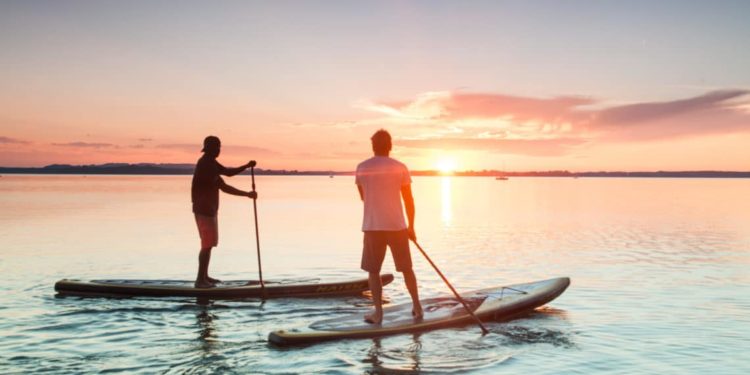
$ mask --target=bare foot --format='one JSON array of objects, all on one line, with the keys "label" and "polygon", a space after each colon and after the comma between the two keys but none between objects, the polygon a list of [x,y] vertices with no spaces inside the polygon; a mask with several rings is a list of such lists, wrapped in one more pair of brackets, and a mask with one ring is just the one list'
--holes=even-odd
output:
[{"label": "bare foot", "polygon": [[194,285],[195,288],[212,288],[216,285],[207,280],[196,280],[195,284]]},{"label": "bare foot", "polygon": [[207,276],[208,281],[214,284],[222,283],[221,282],[221,280],[216,279],[209,276],[208,278]]},{"label": "bare foot", "polygon": [[419,320],[423,318],[424,314],[421,305],[417,305],[413,307],[412,314],[415,320]]},{"label": "bare foot", "polygon": [[382,322],[383,314],[384,313],[375,311],[369,314],[365,314],[364,321],[371,324],[381,324]]}]

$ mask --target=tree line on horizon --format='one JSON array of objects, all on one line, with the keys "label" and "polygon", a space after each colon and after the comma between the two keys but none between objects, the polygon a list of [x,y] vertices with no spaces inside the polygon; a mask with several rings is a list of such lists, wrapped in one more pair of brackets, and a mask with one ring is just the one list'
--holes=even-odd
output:
[{"label": "tree line on horizon", "polygon": [[[189,175],[193,173],[194,164],[169,164],[147,163],[130,164],[126,163],[108,163],[96,165],[82,165],[54,164],[43,167],[0,167],[0,173],[15,174],[93,174],[108,175],[126,174],[136,175],[140,174],[149,175]],[[750,171],[717,171],[713,170],[693,171],[637,171],[633,172],[621,171],[605,171],[573,172],[566,170],[534,171],[514,171],[484,170],[477,171],[471,170],[453,172],[448,174],[454,176],[504,177],[645,177],[692,177],[715,178],[750,178]],[[313,170],[308,171],[277,169],[265,169],[257,168],[254,172],[259,175],[353,175],[353,171]],[[443,176],[448,175],[436,170],[416,170],[411,173],[415,176]],[[248,170],[242,174],[251,174]]]}]

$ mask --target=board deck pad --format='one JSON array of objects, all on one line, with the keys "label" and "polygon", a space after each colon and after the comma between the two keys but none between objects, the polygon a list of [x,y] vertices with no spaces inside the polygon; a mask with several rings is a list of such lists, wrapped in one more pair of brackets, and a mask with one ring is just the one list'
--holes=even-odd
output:
[{"label": "board deck pad", "polygon": [[[263,297],[259,280],[238,280],[224,281],[211,288],[195,288],[193,280],[145,280],[123,279],[83,280],[62,279],[55,284],[55,290],[62,295],[71,295],[95,297],[128,297],[139,296],[162,297],[199,297],[217,299]],[[318,297],[359,294],[369,289],[368,280],[364,278],[351,280],[324,282],[317,278],[298,278],[294,279],[264,280],[265,298],[302,297]],[[393,274],[384,274],[380,276],[384,285],[393,281]]]},{"label": "board deck pad", "polygon": [[[311,343],[330,340],[357,338],[367,338],[437,329],[469,323],[474,321],[458,300],[451,296],[422,300],[424,315],[422,319],[412,317],[412,303],[385,307],[382,324],[370,324],[363,321],[364,312],[356,313],[315,322],[303,329],[287,331],[283,329],[269,333],[269,341],[277,345],[289,345]],[[564,292],[570,283],[569,278],[564,277],[540,281],[484,289],[463,293],[462,297],[477,316],[484,320],[509,318],[534,309],[551,301]]]},{"label": "board deck pad", "polygon": [[[310,328],[314,330],[327,331],[352,331],[372,329],[374,327],[386,328],[408,326],[412,325],[418,321],[414,319],[411,313],[412,309],[411,303],[395,306],[391,308],[384,308],[384,313],[383,322],[379,325],[375,325],[368,323],[363,320],[363,313],[355,314],[344,317],[320,321],[311,324]],[[467,314],[462,304],[454,298],[446,297],[422,300],[424,316],[420,321],[424,322],[439,321],[448,318]],[[485,297],[477,297],[464,300],[473,312],[478,306],[483,302]]]}]

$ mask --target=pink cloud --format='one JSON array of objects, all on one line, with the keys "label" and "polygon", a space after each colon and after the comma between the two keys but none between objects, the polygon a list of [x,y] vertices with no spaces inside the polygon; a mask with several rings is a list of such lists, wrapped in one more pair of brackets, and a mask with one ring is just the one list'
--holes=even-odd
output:
[{"label": "pink cloud", "polygon": [[[222,145],[222,152],[237,153],[247,153],[261,155],[278,155],[279,153],[273,150],[253,146],[233,145]],[[203,147],[199,144],[161,144],[156,146],[156,148],[163,149],[179,150],[188,153],[199,153]]]},{"label": "pink cloud", "polygon": [[750,91],[744,90],[721,90],[707,93],[703,95],[691,98],[670,101],[638,103],[608,108],[595,113],[596,123],[601,125],[642,124],[668,117],[678,116],[703,111],[718,111],[728,110],[727,101],[747,95]]},{"label": "pink cloud", "polygon": [[96,149],[107,148],[118,148],[119,146],[109,143],[93,143],[78,141],[73,142],[63,143],[52,143],[53,146],[71,147],[76,148],[92,148]]},{"label": "pink cloud", "polygon": [[566,154],[570,148],[585,143],[585,140],[579,139],[564,138],[531,140],[517,139],[470,138],[439,138],[437,139],[428,139],[400,140],[395,144],[398,146],[413,148],[441,149],[446,150],[475,150],[501,152],[508,154],[514,154],[534,156],[557,156]]},{"label": "pink cloud", "polygon": [[14,138],[2,136],[0,136],[0,144],[28,144],[31,142]]},{"label": "pink cloud", "polygon": [[450,120],[480,118],[504,118],[519,121],[557,121],[573,117],[579,117],[577,113],[580,107],[597,103],[594,99],[578,96],[563,96],[551,98],[539,98],[487,93],[433,92],[421,94],[411,101],[387,101],[370,104],[369,109],[385,113],[419,113],[434,119],[443,119]]},{"label": "pink cloud", "polygon": [[608,108],[600,111],[593,116],[592,128],[602,132],[602,140],[651,140],[677,138],[715,134],[723,134],[750,131],[750,115],[736,108],[732,100],[742,98],[750,92],[745,90],[724,90],[711,92],[692,98],[661,102],[640,103]]},{"label": "pink cloud", "polygon": [[487,93],[456,93],[442,92],[421,94],[411,101],[397,101],[374,103],[370,109],[386,114],[395,113],[397,118],[411,117],[425,119],[411,127],[414,131],[430,126],[433,131],[404,137],[399,143],[405,147],[476,150],[480,149],[532,155],[558,155],[566,153],[573,146],[589,142],[624,141],[642,141],[750,131],[750,111],[739,109],[750,91],[735,89],[715,91],[689,98],[655,102],[644,102],[604,107],[594,99],[578,96],[562,96],[550,98],[539,98]]},{"label": "pink cloud", "polygon": [[454,119],[479,117],[480,118],[505,117],[518,121],[560,121],[576,116],[577,107],[588,105],[596,103],[590,98],[572,96],[565,96],[553,98],[534,98],[494,94],[457,94],[450,97],[445,106],[447,113],[445,117]]}]

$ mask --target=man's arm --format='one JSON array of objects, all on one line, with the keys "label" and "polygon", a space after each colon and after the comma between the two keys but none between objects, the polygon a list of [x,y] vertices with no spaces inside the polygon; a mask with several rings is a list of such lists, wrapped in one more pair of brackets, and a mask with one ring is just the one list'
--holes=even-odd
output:
[{"label": "man's arm", "polygon": [[219,171],[221,175],[224,175],[230,177],[238,174],[244,171],[251,166],[254,167],[256,164],[254,160],[251,160],[251,161],[244,165],[239,167],[233,168],[229,168],[225,167],[222,165],[217,163],[219,166]]},{"label": "man's arm", "polygon": [[357,185],[358,190],[361,200],[364,201],[364,193],[363,189],[361,185]]},{"label": "man's arm", "polygon": [[257,198],[257,193],[253,191],[249,192],[242,191],[227,184],[220,178],[219,185],[220,190],[231,195],[241,196],[248,197],[255,199]]},{"label": "man's arm", "polygon": [[407,215],[408,223],[408,228],[409,236],[411,240],[416,242],[416,236],[414,228],[415,212],[415,207],[410,183],[402,186],[401,190],[401,194],[404,201],[405,210]]}]

